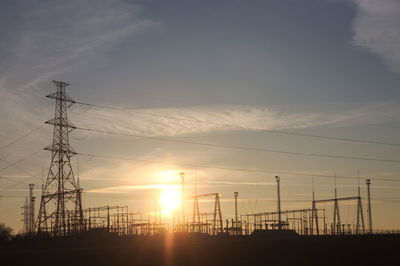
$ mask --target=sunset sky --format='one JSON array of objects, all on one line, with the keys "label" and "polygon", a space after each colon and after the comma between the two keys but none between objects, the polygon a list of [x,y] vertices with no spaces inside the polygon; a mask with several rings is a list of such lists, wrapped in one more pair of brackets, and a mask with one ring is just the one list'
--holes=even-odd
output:
[{"label": "sunset sky", "polygon": [[[45,97],[56,90],[51,80],[61,80],[72,84],[66,90],[75,101],[98,106],[74,104],[69,110],[70,120],[78,127],[117,133],[112,134],[74,130],[70,137],[72,147],[80,154],[73,158],[75,175],[79,174],[84,193],[84,208],[108,205],[128,205],[131,211],[154,211],[159,190],[168,186],[179,189],[179,172],[186,172],[186,194],[220,192],[224,219],[233,218],[233,192],[239,191],[239,213],[276,210],[276,188],[274,176],[281,175],[282,209],[311,208],[312,176],[314,177],[316,199],[332,198],[334,194],[334,174],[338,176],[337,180],[338,197],[356,196],[359,170],[362,197],[366,197],[365,178],[372,178],[372,211],[375,229],[400,229],[400,1],[394,0],[108,0],[33,1],[3,0],[0,11],[0,223],[6,223],[17,231],[21,229],[21,208],[28,193],[28,183],[34,183],[38,210],[42,176],[50,162],[50,153],[42,149],[52,142],[52,127],[43,123],[54,116],[54,101]],[[343,222],[352,223],[355,219],[354,205],[341,207]],[[375,144],[305,136],[300,134],[371,141]],[[210,211],[213,206],[205,201],[200,209]],[[186,210],[191,213],[191,202],[187,201]],[[187,142],[205,143],[214,145],[200,145]]]}]

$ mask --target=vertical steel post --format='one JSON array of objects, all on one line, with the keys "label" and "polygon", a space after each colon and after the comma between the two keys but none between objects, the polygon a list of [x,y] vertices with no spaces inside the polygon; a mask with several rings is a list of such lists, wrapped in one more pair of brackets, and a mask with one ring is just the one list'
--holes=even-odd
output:
[{"label": "vertical steel post", "polygon": [[277,203],[278,219],[278,230],[281,230],[281,210],[280,193],[280,178],[279,176],[275,176],[275,177],[277,184]]},{"label": "vertical steel post", "polygon": [[235,233],[233,234],[237,235],[238,233],[238,215],[237,200],[239,194],[238,192],[234,192],[235,204]]},{"label": "vertical steel post", "polygon": [[33,234],[35,230],[34,215],[34,211],[35,197],[33,197],[33,192],[34,184],[29,184],[29,192],[30,190],[29,197],[29,233]]},{"label": "vertical steel post", "polygon": [[371,200],[370,189],[371,180],[369,179],[368,179],[366,181],[368,197],[368,211],[369,227],[369,233],[371,234],[373,233],[372,222],[371,204]]},{"label": "vertical steel post", "polygon": [[181,180],[181,199],[182,219],[183,231],[187,231],[185,229],[185,223],[186,225],[185,218],[185,201],[184,184],[185,174],[186,173],[182,172],[180,173],[179,173]]}]

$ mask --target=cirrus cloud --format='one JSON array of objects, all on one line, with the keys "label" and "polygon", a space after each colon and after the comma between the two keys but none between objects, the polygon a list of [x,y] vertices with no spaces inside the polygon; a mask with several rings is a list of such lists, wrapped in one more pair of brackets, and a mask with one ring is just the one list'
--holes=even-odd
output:
[{"label": "cirrus cloud", "polygon": [[353,32],[354,30],[353,40],[356,45],[363,47],[371,52],[380,56],[385,64],[393,71],[400,73],[400,1],[396,0],[352,0],[356,5],[356,14],[353,23]]}]

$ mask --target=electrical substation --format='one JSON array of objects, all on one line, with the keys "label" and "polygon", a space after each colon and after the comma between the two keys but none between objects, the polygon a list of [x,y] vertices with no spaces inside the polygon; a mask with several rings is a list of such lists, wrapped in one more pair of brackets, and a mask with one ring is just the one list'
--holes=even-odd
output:
[{"label": "electrical substation", "polygon": [[[215,191],[205,194],[196,194],[190,195],[185,189],[185,173],[181,172],[177,178],[181,180],[180,191],[182,202],[180,208],[174,212],[172,221],[163,221],[161,213],[149,211],[147,212],[131,210],[126,206],[82,206],[82,195],[83,189],[80,185],[79,178],[74,173],[71,158],[80,152],[71,148],[69,135],[71,131],[77,128],[68,118],[68,108],[76,102],[68,94],[66,90],[69,84],[61,81],[53,81],[56,87],[56,92],[47,96],[55,101],[55,116],[45,123],[53,127],[53,137],[51,145],[44,149],[51,152],[50,166],[44,182],[41,186],[41,195],[33,196],[34,184],[29,184],[29,194],[22,208],[23,224],[23,229],[26,234],[44,234],[52,236],[61,236],[72,235],[90,231],[99,231],[112,233],[118,235],[133,235],[152,236],[164,233],[196,233],[214,236],[222,235],[227,236],[238,236],[260,234],[284,234],[288,232],[297,235],[349,235],[370,234],[374,233],[372,226],[370,179],[366,179],[367,200],[361,197],[361,189],[359,181],[357,194],[344,197],[337,197],[337,189],[335,185],[333,198],[315,199],[314,186],[309,209],[285,209],[281,202],[280,176],[275,176],[276,186],[276,209],[253,213],[238,213],[238,206],[239,192],[233,192],[235,216],[230,219],[224,217],[220,202],[221,195]],[[344,223],[341,215],[342,203],[352,202],[356,204],[355,223]],[[203,211],[201,202],[205,199],[213,203],[213,210]],[[36,197],[40,198],[40,206],[35,215],[35,201]],[[184,208],[186,203],[193,206],[191,211]],[[368,215],[364,215],[366,209]]]}]

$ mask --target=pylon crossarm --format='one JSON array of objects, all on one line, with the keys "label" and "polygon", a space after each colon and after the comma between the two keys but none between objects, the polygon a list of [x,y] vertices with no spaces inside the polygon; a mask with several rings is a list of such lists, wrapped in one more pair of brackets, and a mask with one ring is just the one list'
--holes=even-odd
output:
[{"label": "pylon crossarm", "polygon": [[347,197],[332,199],[328,199],[316,200],[313,202],[317,203],[326,202],[331,202],[336,200],[337,201],[355,200],[357,200],[360,198],[357,196],[355,197]]},{"label": "pylon crossarm", "polygon": [[52,145],[45,147],[44,150],[58,152],[60,152],[66,155],[71,156],[78,154],[71,149],[61,149],[57,147],[55,147]]},{"label": "pylon crossarm", "polygon": [[65,93],[64,92],[64,97],[60,97],[57,92],[55,93],[53,93],[46,96],[48,98],[50,98],[63,101],[68,102],[73,104],[77,102],[73,100],[70,96]]},{"label": "pylon crossarm", "polygon": [[48,124],[56,126],[63,128],[68,128],[75,129],[78,128],[74,126],[71,122],[67,120],[68,121],[61,121],[60,123],[59,119],[53,119],[55,118],[51,119],[45,122],[45,124]]}]

